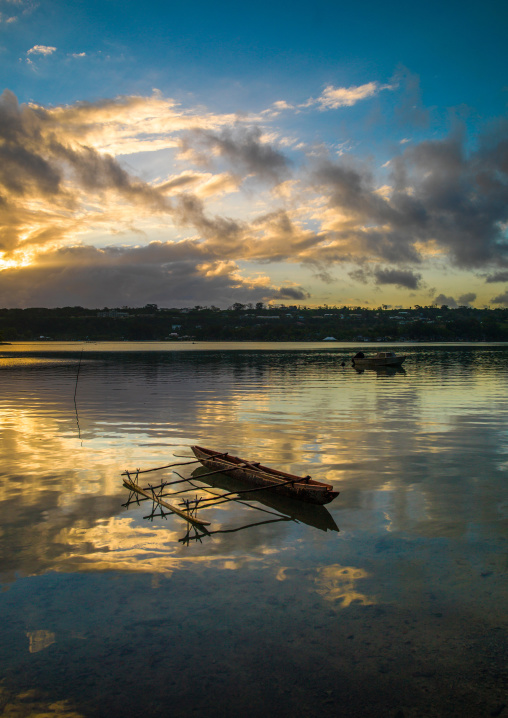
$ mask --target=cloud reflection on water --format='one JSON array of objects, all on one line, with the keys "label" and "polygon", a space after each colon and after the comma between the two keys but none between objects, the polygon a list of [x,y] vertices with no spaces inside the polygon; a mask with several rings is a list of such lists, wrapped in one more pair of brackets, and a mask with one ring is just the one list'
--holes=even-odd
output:
[{"label": "cloud reflection on water", "polygon": [[[507,448],[503,425],[507,408],[498,359],[484,351],[484,364],[434,356],[428,362],[408,362],[407,374],[384,377],[339,370],[334,353],[221,353],[91,356],[82,363],[77,399],[81,431],[78,435],[73,397],[78,355],[48,359],[36,365],[13,359],[1,372],[3,422],[0,437],[4,458],[0,488],[0,511],[3,529],[0,537],[1,573],[4,578],[52,571],[144,571],[168,575],[180,566],[204,564],[226,569],[243,568],[251,562],[274,567],[304,539],[309,554],[342,538],[323,534],[296,522],[269,524],[186,546],[177,540],[185,534],[185,523],[174,517],[150,525],[143,521],[144,507],[125,513],[120,504],[127,499],[119,475],[127,467],[160,465],[195,442],[262,459],[290,471],[333,482],[342,494],[329,508],[346,535],[408,532],[416,537],[466,537],[472,526],[484,538],[500,536],[503,505],[498,502]],[[208,512],[216,526],[229,528],[256,521],[256,511],[231,503]]]},{"label": "cloud reflection on water", "polygon": [[[305,577],[312,583],[316,592],[326,601],[332,603],[335,608],[345,608],[354,603],[365,606],[377,604],[376,597],[366,595],[358,590],[358,582],[368,577],[368,573],[364,569],[336,564],[319,567],[311,571],[304,572]],[[294,569],[284,567],[277,570],[277,580],[282,581],[293,579],[303,572]]]}]

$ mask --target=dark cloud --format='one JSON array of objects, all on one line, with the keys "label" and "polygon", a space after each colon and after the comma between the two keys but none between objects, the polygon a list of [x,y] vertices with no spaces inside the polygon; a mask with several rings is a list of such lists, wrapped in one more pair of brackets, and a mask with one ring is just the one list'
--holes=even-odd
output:
[{"label": "dark cloud", "polygon": [[451,308],[457,308],[460,306],[469,306],[476,300],[477,294],[470,292],[459,296],[457,300],[453,297],[440,294],[434,298],[432,303],[439,306],[445,305]]},{"label": "dark cloud", "polygon": [[437,245],[445,251],[454,265],[464,268],[475,268],[508,261],[508,241],[504,228],[508,219],[508,121],[498,122],[479,142],[476,151],[467,152],[467,138],[457,134],[443,140],[428,141],[407,149],[392,161],[391,181],[392,191],[388,197],[379,194],[371,172],[368,168],[324,161],[316,168],[313,177],[317,190],[327,194],[330,207],[350,219],[332,234],[363,257],[374,257],[395,264],[417,263],[421,261],[420,252]]},{"label": "dark cloud", "polygon": [[[0,185],[10,194],[16,196],[28,196],[35,193],[43,196],[57,194],[60,188],[61,172],[56,167],[39,155],[27,148],[5,142],[0,147]],[[2,119],[0,115],[0,124]]]},{"label": "dark cloud", "polygon": [[195,148],[200,151],[206,150],[206,159],[210,162],[210,150],[216,150],[236,170],[243,173],[252,174],[261,179],[267,180],[277,184],[289,175],[289,160],[280,152],[267,143],[262,141],[262,131],[256,127],[247,128],[241,127],[234,130],[225,129],[220,134],[199,130],[189,133],[182,141],[182,149]]},{"label": "dark cloud", "polygon": [[292,287],[282,287],[269,295],[270,299],[280,299],[303,300],[308,299],[312,296],[302,288]]},{"label": "dark cloud", "polygon": [[314,269],[313,276],[314,276],[325,284],[333,284],[335,280],[333,275],[330,272],[323,268],[319,268],[317,265]]},{"label": "dark cloud", "polygon": [[[469,268],[482,266],[508,255],[508,242],[500,225],[508,219],[508,169],[506,165],[508,156],[507,127],[501,126],[496,137],[492,137],[487,146],[481,144],[478,150],[468,155],[465,149],[465,137],[455,136],[442,141],[424,142],[413,148],[408,149],[395,163],[394,177],[400,180],[392,202],[400,217],[407,217],[404,206],[408,199],[419,207],[421,219],[417,224],[409,223],[417,238],[424,242],[434,239],[449,252],[457,266]],[[400,183],[403,176],[406,181]]]},{"label": "dark cloud", "polygon": [[457,308],[458,304],[456,300],[451,296],[447,296],[443,294],[440,294],[436,297],[435,297],[432,303],[436,305],[441,306],[445,305],[451,308]]},{"label": "dark cloud", "polygon": [[367,284],[369,280],[370,275],[364,268],[359,268],[350,272],[349,271],[349,276],[353,281],[362,283],[363,284]]},{"label": "dark cloud", "polygon": [[[372,173],[366,167],[332,163],[327,160],[316,169],[314,176],[318,191],[328,194],[330,206],[349,217],[349,221],[342,222],[344,227],[331,233],[361,259],[372,256],[394,263],[420,262],[420,256],[410,238],[409,231],[411,226],[418,225],[422,220],[422,209],[410,196],[406,198],[402,212],[376,192],[376,187]],[[369,225],[366,229],[365,222]]]},{"label": "dark cloud", "polygon": [[201,236],[205,239],[210,250],[216,252],[219,256],[228,257],[241,255],[244,236],[248,228],[246,224],[227,218],[218,216],[212,217],[206,215],[203,200],[190,193],[186,193],[179,196],[175,202],[174,220],[185,226],[190,225],[197,229]]},{"label": "dark cloud", "polygon": [[180,306],[213,304],[225,307],[236,301],[249,302],[263,301],[276,297],[299,298],[298,289],[273,287],[240,277],[235,262],[221,262],[196,241],[188,241],[179,243],[164,243],[156,242],[142,248],[123,248],[115,247],[100,249],[89,246],[65,248],[42,255],[37,265],[2,270],[0,288],[0,306],[9,307],[44,306],[51,307],[71,305],[92,307],[134,305],[141,305],[154,302],[162,306]]},{"label": "dark cloud", "polygon": [[498,295],[490,300],[492,304],[508,305],[508,291],[502,294]]},{"label": "dark cloud", "polygon": [[477,296],[476,293],[471,292],[459,296],[458,301],[459,306],[469,306],[475,301]]},{"label": "dark cloud", "polygon": [[508,270],[504,270],[495,273],[486,277],[486,283],[508,282]]},{"label": "dark cloud", "polygon": [[171,207],[168,200],[160,190],[131,176],[118,162],[115,158],[107,154],[101,154],[89,147],[83,147],[77,151],[53,141],[49,143],[48,149],[54,158],[62,161],[70,166],[79,184],[85,189],[97,193],[109,189],[117,192],[130,201],[142,204],[156,210],[169,211]]},{"label": "dark cloud", "polygon": [[376,269],[374,273],[376,284],[381,285],[392,284],[401,287],[405,287],[411,289],[417,289],[420,285],[421,275],[415,274],[411,271],[395,269]]}]

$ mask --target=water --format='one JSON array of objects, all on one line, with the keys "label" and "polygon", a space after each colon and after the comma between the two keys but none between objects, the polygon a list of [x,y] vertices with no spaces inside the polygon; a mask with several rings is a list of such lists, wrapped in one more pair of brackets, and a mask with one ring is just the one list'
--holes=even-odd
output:
[{"label": "water", "polygon": [[[508,345],[404,346],[405,372],[358,372],[339,363],[354,353],[353,346],[293,345],[136,345],[35,343],[0,347],[1,446],[0,523],[0,709],[4,715],[113,716],[358,716],[508,716],[507,679]],[[157,467],[175,460],[195,443],[267,462],[281,469],[332,483],[341,493],[333,503],[316,509],[249,499],[250,507],[234,501],[201,511],[213,533],[201,536],[175,515],[150,519],[147,503],[122,507],[129,496],[119,476],[126,469]],[[146,475],[151,480],[179,478],[168,471]],[[196,469],[191,464],[177,469],[187,478]]]}]

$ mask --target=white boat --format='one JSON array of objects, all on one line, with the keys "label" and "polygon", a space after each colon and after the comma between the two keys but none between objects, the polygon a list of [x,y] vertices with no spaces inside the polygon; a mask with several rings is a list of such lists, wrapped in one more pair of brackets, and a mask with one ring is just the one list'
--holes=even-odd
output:
[{"label": "white boat", "polygon": [[352,358],[352,365],[357,368],[362,367],[394,367],[401,366],[407,356],[397,355],[391,351],[384,351],[372,356],[365,356],[363,352],[359,352]]}]

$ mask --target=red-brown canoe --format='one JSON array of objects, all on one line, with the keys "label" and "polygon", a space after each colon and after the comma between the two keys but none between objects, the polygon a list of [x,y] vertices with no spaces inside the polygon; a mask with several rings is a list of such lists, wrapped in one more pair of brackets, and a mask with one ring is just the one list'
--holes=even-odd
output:
[{"label": "red-brown canoe", "polygon": [[222,470],[228,475],[258,487],[273,490],[278,493],[312,503],[322,505],[331,502],[340,492],[334,491],[332,485],[319,482],[308,477],[301,477],[287,473],[262,465],[258,462],[251,462],[229,454],[197,446],[190,447],[194,454],[205,467],[215,470]]}]

